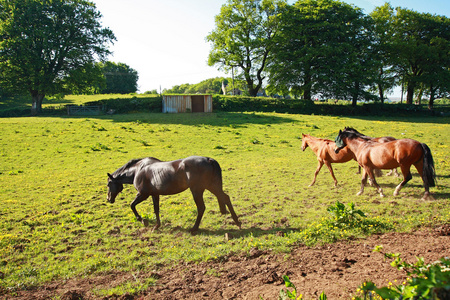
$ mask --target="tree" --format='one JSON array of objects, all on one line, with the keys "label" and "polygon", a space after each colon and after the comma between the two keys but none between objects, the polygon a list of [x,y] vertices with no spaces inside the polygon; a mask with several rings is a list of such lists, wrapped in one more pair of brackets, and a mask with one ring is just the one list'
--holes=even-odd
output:
[{"label": "tree", "polygon": [[206,40],[212,43],[212,49],[209,55],[208,64],[211,66],[218,65],[220,69],[227,71],[237,72],[237,77],[246,81],[249,94],[252,96],[256,96],[261,87],[265,78],[265,70],[269,54],[272,49],[272,41],[278,30],[279,23],[278,18],[280,13],[286,4],[286,0],[228,0],[226,4],[222,6],[220,14],[216,16],[215,22],[216,28],[207,36]]},{"label": "tree", "polygon": [[113,32],[107,28],[102,28],[100,22],[101,15],[96,9],[94,4],[86,0],[0,0],[0,70],[1,82],[4,88],[21,93],[30,93],[32,98],[32,115],[37,114],[41,112],[43,98],[47,94],[54,94],[66,90],[69,86],[88,87],[86,83],[99,76],[99,72],[90,72],[95,69],[94,64],[96,59],[102,60],[110,53],[106,45],[116,39]]},{"label": "tree", "polygon": [[344,98],[351,97],[355,106],[358,99],[366,99],[371,96],[365,90],[373,81],[373,75],[375,64],[371,57],[373,46],[371,21],[362,12],[359,8],[335,0],[302,0],[289,7],[281,18],[282,25],[278,34],[274,39],[274,44],[269,66],[270,77],[269,82],[273,89],[277,89],[284,93],[289,92],[302,95],[303,99],[311,101],[312,97],[319,94],[324,97]]},{"label": "tree", "polygon": [[377,7],[374,10],[370,15],[374,22],[374,33],[376,38],[376,42],[374,55],[376,55],[379,63],[378,68],[378,73],[375,78],[375,82],[377,87],[379,99],[383,104],[384,102],[386,92],[390,91],[394,88],[398,81],[398,76],[393,67],[396,63],[397,57],[392,54],[392,45],[394,14],[394,9],[389,3],[385,3],[383,6]]},{"label": "tree", "polygon": [[439,97],[447,97],[450,92],[450,55],[449,51],[450,47],[450,19],[442,16],[428,16],[432,18],[431,20],[433,35],[430,40],[428,48],[428,63],[424,65],[421,80],[422,85],[426,88],[429,98],[429,109],[433,109],[434,100]]},{"label": "tree", "polygon": [[101,69],[106,82],[106,87],[100,91],[105,94],[114,93],[124,94],[129,93],[134,93],[138,90],[138,86],[137,82],[139,77],[137,71],[127,65],[123,63],[107,62],[103,63],[99,63]]},{"label": "tree", "polygon": [[406,84],[407,93],[406,100],[406,104],[412,104],[414,92],[419,85],[424,83],[433,91],[438,86],[444,90],[448,88],[448,81],[441,80],[442,76],[448,78],[449,55],[448,51],[449,47],[449,36],[450,28],[448,18],[441,16],[432,15],[427,13],[420,13],[412,10],[401,8],[396,8],[396,13],[394,19],[394,34],[392,39],[393,47],[392,55],[398,57],[396,68]]}]

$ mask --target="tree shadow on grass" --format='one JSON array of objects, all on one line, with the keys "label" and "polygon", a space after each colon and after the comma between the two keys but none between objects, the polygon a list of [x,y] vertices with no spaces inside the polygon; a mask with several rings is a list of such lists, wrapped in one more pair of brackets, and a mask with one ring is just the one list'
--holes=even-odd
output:
[{"label": "tree shadow on grass", "polygon": [[138,121],[142,123],[166,125],[174,124],[179,125],[206,126],[213,126],[237,128],[245,127],[248,124],[257,124],[264,125],[273,124],[294,123],[298,124],[304,122],[280,114],[274,115],[251,112],[220,112],[216,113],[185,113],[173,114],[153,113],[145,114],[141,113],[129,115],[111,116],[94,116],[90,118],[99,118],[106,119],[110,118],[115,122],[129,122]]}]

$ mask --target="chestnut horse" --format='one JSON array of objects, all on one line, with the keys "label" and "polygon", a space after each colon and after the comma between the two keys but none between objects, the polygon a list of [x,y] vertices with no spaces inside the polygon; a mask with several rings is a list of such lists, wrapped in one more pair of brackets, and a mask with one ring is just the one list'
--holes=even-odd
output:
[{"label": "chestnut horse", "polygon": [[422,199],[432,199],[429,191],[429,187],[435,187],[436,176],[434,166],[434,161],[430,149],[426,144],[410,139],[400,139],[384,143],[380,143],[374,142],[370,139],[354,132],[351,128],[347,128],[340,132],[335,140],[336,146],[336,154],[345,147],[353,152],[359,164],[363,167],[365,172],[361,182],[361,188],[357,195],[361,195],[364,191],[364,186],[367,181],[368,175],[382,198],[384,196],[383,191],[376,181],[374,174],[374,169],[391,169],[400,167],[403,175],[403,180],[396,188],[394,192],[394,196],[398,195],[401,189],[412,177],[410,169],[413,164],[423,180],[425,191],[424,195]]},{"label": "chestnut horse", "polygon": [[[359,132],[355,129],[350,127],[345,127],[345,130],[354,132],[370,139],[375,142],[386,143],[384,142],[389,142],[395,140],[396,140],[396,138],[389,136],[379,137],[375,138],[368,136],[365,135]],[[399,175],[396,168],[392,169],[391,169],[389,173],[386,174],[386,176],[389,176],[393,174],[397,177],[399,177]],[[375,176],[382,176],[381,170],[377,169],[375,171]],[[361,173],[361,166],[359,166],[359,172],[357,173]]]},{"label": "chestnut horse", "polygon": [[316,171],[315,171],[313,180],[309,186],[314,185],[317,176],[324,163],[327,166],[336,186],[338,182],[334,175],[331,163],[344,163],[354,159],[356,160],[354,154],[345,148],[337,154],[334,150],[336,147],[335,143],[331,140],[318,138],[311,136],[307,134],[302,134],[302,152],[309,146],[316,155],[317,156],[318,164]]},{"label": "chestnut horse", "polygon": [[154,229],[159,228],[161,224],[159,213],[159,199],[160,195],[170,195],[180,193],[189,188],[192,193],[197,209],[197,218],[191,232],[196,232],[198,229],[205,210],[205,204],[203,198],[204,191],[208,190],[216,196],[218,200],[221,213],[226,215],[228,208],[236,225],[240,228],[241,225],[231,203],[230,198],[223,190],[222,183],[222,175],[220,166],[217,161],[211,158],[196,156],[192,156],[187,158],[173,161],[161,161],[155,158],[149,157],[141,159],[135,159],[130,161],[112,174],[108,174],[108,194],[107,199],[110,203],[114,203],[116,197],[123,189],[123,184],[133,184],[138,192],[136,197],[131,204],[131,208],[138,221],[143,222],[145,226],[148,226],[148,221],[142,218],[138,213],[136,209],[137,205],[151,196],[153,201],[154,212],[156,216],[156,224]]}]

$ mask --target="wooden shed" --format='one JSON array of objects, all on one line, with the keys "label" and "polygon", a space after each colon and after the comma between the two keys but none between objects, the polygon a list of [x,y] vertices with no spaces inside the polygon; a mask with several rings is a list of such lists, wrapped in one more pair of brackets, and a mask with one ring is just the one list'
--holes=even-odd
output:
[{"label": "wooden shed", "polygon": [[163,113],[169,113],[192,112],[212,112],[213,108],[212,101],[212,95],[164,95],[162,102],[162,109]]}]

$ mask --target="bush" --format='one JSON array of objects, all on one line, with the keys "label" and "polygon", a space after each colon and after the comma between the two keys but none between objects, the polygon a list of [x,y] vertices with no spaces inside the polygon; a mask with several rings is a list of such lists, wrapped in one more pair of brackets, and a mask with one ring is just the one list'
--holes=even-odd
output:
[{"label": "bush", "polygon": [[162,98],[159,96],[150,97],[139,98],[135,97],[127,99],[122,98],[118,99],[108,99],[89,102],[85,103],[85,105],[102,105],[104,111],[114,110],[117,113],[124,113],[140,111],[149,112],[162,112]]}]

